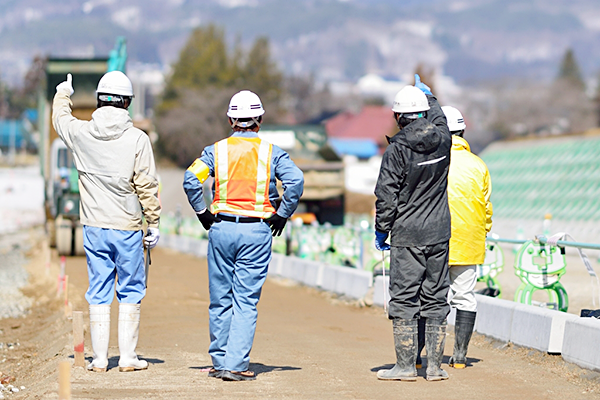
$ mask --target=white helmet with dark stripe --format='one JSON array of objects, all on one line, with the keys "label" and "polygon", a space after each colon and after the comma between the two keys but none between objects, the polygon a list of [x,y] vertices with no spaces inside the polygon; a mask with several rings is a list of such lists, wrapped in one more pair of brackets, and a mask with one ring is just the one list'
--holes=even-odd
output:
[{"label": "white helmet with dark stripe", "polygon": [[246,89],[235,94],[230,101],[227,115],[233,119],[246,118],[253,118],[261,116],[265,113],[260,98],[254,93]]},{"label": "white helmet with dark stripe", "polygon": [[442,109],[445,115],[447,120],[447,124],[450,132],[463,131],[466,127],[463,116],[459,110],[451,106],[443,106]]}]

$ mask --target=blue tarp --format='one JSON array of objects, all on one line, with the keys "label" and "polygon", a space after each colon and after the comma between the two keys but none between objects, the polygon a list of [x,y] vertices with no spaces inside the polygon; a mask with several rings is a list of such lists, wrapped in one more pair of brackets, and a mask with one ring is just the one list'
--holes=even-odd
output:
[{"label": "blue tarp", "polygon": [[336,152],[341,155],[353,155],[359,158],[369,158],[379,153],[379,149],[375,141],[367,139],[353,139],[331,138],[330,137],[329,142]]},{"label": "blue tarp", "polygon": [[8,148],[13,146],[16,148],[22,148],[27,141],[26,136],[29,137],[24,127],[23,121],[19,120],[12,120],[0,119],[0,147],[4,148]]},{"label": "blue tarp", "polygon": [[28,120],[34,125],[36,125],[38,120],[38,110],[34,108],[28,108],[23,112],[22,117]]}]

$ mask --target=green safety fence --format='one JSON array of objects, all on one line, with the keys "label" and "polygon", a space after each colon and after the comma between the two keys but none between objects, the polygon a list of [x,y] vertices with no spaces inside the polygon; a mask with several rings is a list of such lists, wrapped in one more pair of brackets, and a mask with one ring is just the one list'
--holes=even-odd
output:
[{"label": "green safety fence", "polygon": [[[381,266],[382,253],[376,249],[374,243],[374,232],[367,219],[358,217],[348,217],[349,222],[345,226],[317,225],[297,225],[291,222],[287,226],[282,236],[274,237],[272,247],[274,252],[282,254],[291,254],[301,258],[371,271]],[[207,238],[207,234],[196,218],[184,217],[172,213],[161,217],[161,231],[170,234],[177,234],[197,238]]]}]

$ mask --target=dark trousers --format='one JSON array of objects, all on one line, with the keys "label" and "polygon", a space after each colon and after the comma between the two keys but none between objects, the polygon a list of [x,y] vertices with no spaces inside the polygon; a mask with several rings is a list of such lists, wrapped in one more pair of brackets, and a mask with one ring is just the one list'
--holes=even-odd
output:
[{"label": "dark trousers", "polygon": [[448,263],[449,241],[433,245],[412,247],[391,247],[390,268],[390,290],[391,298],[389,304],[389,319],[397,318],[410,319],[420,316],[428,318],[445,319],[450,311],[450,307],[447,300],[449,285],[449,272]]}]

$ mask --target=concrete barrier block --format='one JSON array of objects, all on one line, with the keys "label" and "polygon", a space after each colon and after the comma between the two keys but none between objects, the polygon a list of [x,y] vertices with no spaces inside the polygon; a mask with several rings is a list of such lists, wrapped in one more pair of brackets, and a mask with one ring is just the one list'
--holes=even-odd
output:
[{"label": "concrete barrier block", "polygon": [[311,287],[317,287],[317,284],[319,277],[320,270],[322,269],[322,263],[313,261],[306,260],[305,265],[304,276],[302,282],[304,284]]},{"label": "concrete barrier block", "polygon": [[307,260],[295,257],[287,257],[286,264],[290,267],[283,270],[287,271],[287,278],[291,279],[297,282],[303,282],[304,280],[306,269],[307,264]]},{"label": "concrete barrier block", "polygon": [[171,238],[170,240],[171,235],[166,234],[162,234],[158,243],[157,246],[167,248],[169,248],[170,242]]},{"label": "concrete barrier block", "polygon": [[571,314],[555,311],[553,315],[552,325],[548,347],[548,353],[555,354],[561,354],[564,340],[565,328],[567,321],[575,321],[579,319],[578,315]]},{"label": "concrete barrier block", "polygon": [[280,276],[284,278],[291,279],[295,276],[299,276],[299,273],[296,266],[299,265],[297,260],[302,260],[296,257],[292,257],[288,256],[283,261],[280,266]]},{"label": "concrete barrier block", "polygon": [[373,284],[373,301],[374,305],[383,306],[384,304],[384,292],[385,294],[385,302],[388,303],[390,299],[389,288],[389,276],[386,275],[384,283],[383,276],[380,275],[375,277]]},{"label": "concrete barrier block", "polygon": [[188,246],[189,238],[185,236],[178,235],[176,238],[174,245],[174,250],[176,250],[182,253],[187,253],[188,249]]},{"label": "concrete barrier block", "polygon": [[333,266],[328,264],[324,264],[322,269],[320,287],[324,290],[335,292],[336,287],[337,275],[337,269]]},{"label": "concrete barrier block", "polygon": [[513,314],[510,337],[510,341],[515,344],[536,349],[542,351],[548,351],[552,326],[553,314],[555,311],[529,305],[521,304],[516,304],[513,310]]},{"label": "concrete barrier block", "polygon": [[357,299],[363,298],[367,293],[372,284],[372,273],[367,271],[352,268],[336,266],[337,272],[337,278],[335,290],[336,293],[340,293],[352,298]]},{"label": "concrete barrier block", "polygon": [[506,341],[510,340],[514,308],[518,305],[511,301],[489,297],[476,294],[478,305],[478,312],[475,326],[475,330],[480,333],[494,338],[499,340]]},{"label": "concrete barrier block", "polygon": [[322,275],[322,279],[320,283],[320,287],[325,290],[348,296],[356,299],[364,297],[371,285],[372,277],[371,273],[366,271],[353,269],[352,268],[330,265],[327,264],[323,266]]},{"label": "concrete barrier block", "polygon": [[562,351],[562,356],[564,360],[578,365],[584,368],[600,371],[600,346],[598,346],[598,339],[600,336],[600,320],[593,318],[577,318],[565,321],[564,336]]},{"label": "concrete barrier block", "polygon": [[282,254],[274,253],[273,252],[270,264],[268,270],[268,275],[277,277],[281,276],[281,267],[286,257]]},{"label": "concrete barrier block", "polygon": [[190,240],[189,245],[189,253],[192,254],[197,257],[205,257],[207,256],[208,246],[208,241],[204,239],[197,239],[195,238]]}]

